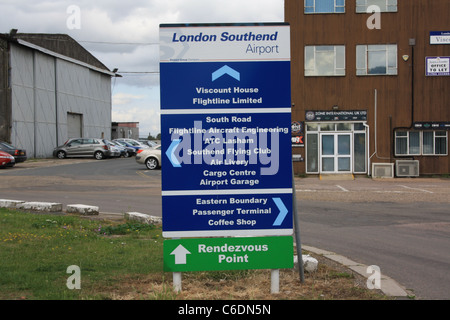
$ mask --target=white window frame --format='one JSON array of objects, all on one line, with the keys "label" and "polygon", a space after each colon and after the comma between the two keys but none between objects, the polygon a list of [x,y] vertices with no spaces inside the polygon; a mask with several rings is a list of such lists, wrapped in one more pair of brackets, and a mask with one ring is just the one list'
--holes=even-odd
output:
[{"label": "white window frame", "polygon": [[[432,156],[444,156],[448,155],[448,131],[445,131],[434,130],[432,131],[422,131],[421,141],[422,143],[422,154],[425,156],[429,155]],[[431,153],[425,153],[424,146],[425,145],[424,140],[424,132],[433,133],[432,142],[433,143],[432,148],[433,152]],[[444,138],[446,142],[447,147],[446,148],[446,153],[444,154],[440,154],[436,153],[436,147],[437,143],[435,142],[439,139],[441,139]],[[445,132],[445,135],[440,134],[443,132]]]},{"label": "white window frame", "polygon": [[[305,152],[306,174],[320,174],[322,165],[321,161],[322,157],[321,144],[322,144],[321,137],[324,134],[350,134],[352,143],[351,150],[352,155],[351,160],[352,173],[359,174],[363,174],[367,173],[367,169],[369,166],[369,134],[366,122],[307,122],[305,125],[305,138],[306,136]],[[356,171],[355,160],[355,134],[364,134],[365,140],[365,171]],[[316,165],[313,171],[310,170],[309,163],[310,159],[309,154],[310,150],[309,143],[309,136],[311,136],[314,135],[317,142],[317,150],[312,154],[314,155],[313,162]],[[351,124],[349,130],[338,130],[339,124]],[[356,128],[355,124],[362,124],[364,128]],[[325,126],[328,129],[323,130]]]},{"label": "white window frame", "polygon": [[[397,44],[368,44],[364,45],[356,45],[356,64],[357,76],[394,76],[398,75],[398,48]],[[369,73],[369,52],[385,52],[385,61],[386,73],[380,74]],[[395,66],[389,66],[389,55],[395,53]],[[364,49],[364,61],[359,60],[358,49]],[[374,46],[384,46],[384,49],[375,49]],[[360,67],[360,64],[364,64],[364,67]],[[395,51],[393,49],[395,46]]]},{"label": "white window frame", "polygon": [[[304,71],[305,77],[309,77],[326,76],[330,77],[339,76],[346,76],[346,58],[345,49],[346,51],[345,45],[307,45],[304,49],[304,55],[305,53],[304,62]],[[333,70],[332,74],[318,74],[317,65],[317,47],[333,47],[334,61]],[[314,69],[308,68],[306,64],[307,60],[306,53],[308,48],[310,48],[313,47],[313,61]],[[337,47],[343,47],[344,53],[343,67],[336,65],[338,64],[337,59]]]},{"label": "white window frame", "polygon": [[[371,0],[356,0],[356,13],[367,13],[367,10],[370,6],[374,5],[378,5]],[[380,7],[381,11],[379,12],[398,12],[398,1],[396,0],[385,0],[386,4],[385,9]]]},{"label": "white window frame", "polygon": [[[395,156],[448,156],[448,131],[439,130],[427,131],[399,131],[395,133]],[[419,153],[410,153],[410,132],[419,133]],[[431,153],[426,153],[424,150],[424,132],[433,133],[433,138],[432,140],[433,144],[432,148],[433,152]],[[441,154],[436,153],[436,143],[437,139],[441,139],[445,137],[446,149],[446,153],[439,153]],[[407,153],[397,153],[397,147],[398,139],[406,139]],[[398,136],[399,133],[406,134],[405,136]],[[445,131],[445,135],[440,134]]]},{"label": "white window frame", "polygon": [[[342,5],[338,5],[337,2],[339,0],[334,0],[334,11],[332,12],[316,12],[316,1],[319,1],[317,0],[310,0],[314,2],[313,6],[307,6],[307,1],[309,0],[304,0],[304,13],[307,14],[341,14],[345,13],[345,9],[346,5],[345,1],[347,0],[341,0],[345,3]],[[307,12],[306,9],[307,8],[313,8],[313,11],[311,12]],[[337,8],[343,8],[343,11],[337,11]]]}]

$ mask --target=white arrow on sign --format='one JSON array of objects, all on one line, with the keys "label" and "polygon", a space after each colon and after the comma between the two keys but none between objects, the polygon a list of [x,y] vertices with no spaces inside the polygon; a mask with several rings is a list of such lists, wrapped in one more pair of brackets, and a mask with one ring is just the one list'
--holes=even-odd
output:
[{"label": "white arrow on sign", "polygon": [[191,254],[189,251],[180,244],[170,255],[174,255],[175,257],[175,264],[179,265],[180,264],[186,264],[186,258],[187,254]]}]

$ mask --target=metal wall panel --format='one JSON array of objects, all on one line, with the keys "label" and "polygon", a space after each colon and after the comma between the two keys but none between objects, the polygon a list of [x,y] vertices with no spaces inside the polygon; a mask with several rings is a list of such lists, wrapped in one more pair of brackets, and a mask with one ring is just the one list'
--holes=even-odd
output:
[{"label": "metal wall panel", "polygon": [[102,133],[105,138],[110,138],[111,134],[111,98],[110,77],[77,65],[64,61],[58,60],[57,74],[58,92],[58,108],[59,130],[60,140],[63,141],[68,138],[67,127],[67,113],[75,113],[83,115],[83,137],[102,137]]},{"label": "metal wall panel", "polygon": [[36,52],[35,53],[35,64],[34,68],[35,72],[35,130],[34,134],[35,148],[35,157],[40,158],[51,156],[50,152],[56,145],[56,111],[55,88],[55,58]]},{"label": "metal wall panel", "polygon": [[12,144],[18,147],[26,149],[30,158],[34,153],[34,92],[33,88],[34,84],[33,75],[33,52],[22,47],[11,45],[11,85],[12,95],[11,99],[12,107],[12,121],[11,140]]},{"label": "metal wall panel", "polygon": [[12,127],[11,140],[13,144],[26,149],[29,156],[39,158],[52,157],[53,148],[68,139],[67,113],[82,114],[82,136],[111,138],[111,79],[109,75],[105,75],[81,65],[66,61],[21,46],[11,45],[12,117]]}]

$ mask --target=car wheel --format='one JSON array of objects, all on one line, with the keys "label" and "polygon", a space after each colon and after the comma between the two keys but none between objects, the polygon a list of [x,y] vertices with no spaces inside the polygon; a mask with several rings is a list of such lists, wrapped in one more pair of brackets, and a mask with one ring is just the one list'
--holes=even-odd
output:
[{"label": "car wheel", "polygon": [[147,168],[147,169],[152,170],[156,169],[157,167],[158,169],[158,160],[154,158],[148,158],[145,160],[145,164]]},{"label": "car wheel", "polygon": [[100,160],[102,160],[104,158],[104,154],[100,151],[98,151],[94,153],[94,155],[95,159]]},{"label": "car wheel", "polygon": [[62,159],[66,158],[66,153],[63,151],[58,151],[57,154],[57,158]]},{"label": "car wheel", "polygon": [[126,158],[130,157],[130,154],[127,150],[124,155],[125,159]]}]

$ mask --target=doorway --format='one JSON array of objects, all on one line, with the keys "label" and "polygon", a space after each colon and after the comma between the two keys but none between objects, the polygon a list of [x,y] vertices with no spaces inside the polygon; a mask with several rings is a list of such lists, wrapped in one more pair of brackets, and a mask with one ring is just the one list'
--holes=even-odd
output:
[{"label": "doorway", "polygon": [[67,113],[67,122],[68,138],[79,138],[83,136],[82,133],[82,125],[83,123],[82,118],[82,114],[71,113]]},{"label": "doorway", "polygon": [[352,137],[351,133],[320,133],[320,173],[352,173]]},{"label": "doorway", "polygon": [[362,174],[367,173],[368,147],[368,126],[362,122],[337,122],[333,123],[329,122],[306,122],[306,138],[305,142],[306,152],[306,174],[336,174],[343,173]]}]

